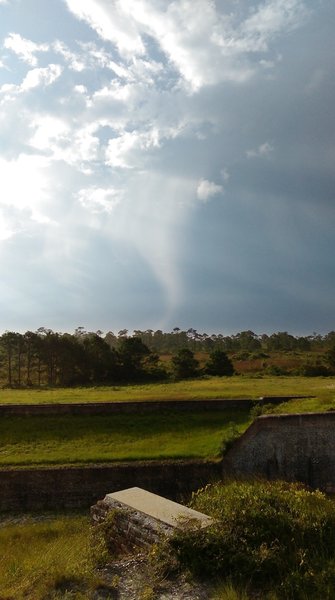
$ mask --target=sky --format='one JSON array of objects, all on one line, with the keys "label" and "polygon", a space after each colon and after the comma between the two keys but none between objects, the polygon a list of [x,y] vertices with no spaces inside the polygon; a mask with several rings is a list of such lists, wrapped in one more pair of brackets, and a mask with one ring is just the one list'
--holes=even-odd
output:
[{"label": "sky", "polygon": [[299,335],[335,330],[335,108],[335,3],[331,0],[31,0],[0,0],[0,330],[25,331],[45,327],[58,331],[73,331],[78,326],[94,330],[195,328],[201,332],[226,334],[250,329],[258,333],[284,331]]}]

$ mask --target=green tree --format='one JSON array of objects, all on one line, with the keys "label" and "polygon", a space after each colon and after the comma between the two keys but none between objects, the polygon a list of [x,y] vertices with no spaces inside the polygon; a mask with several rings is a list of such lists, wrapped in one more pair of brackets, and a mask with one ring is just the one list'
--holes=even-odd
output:
[{"label": "green tree", "polygon": [[187,348],[182,348],[172,357],[172,361],[173,373],[176,378],[181,379],[185,378],[196,377],[199,373],[199,363],[195,357],[193,352]]},{"label": "green tree", "polygon": [[335,373],[335,344],[326,352],[325,357],[325,358],[327,365],[332,373]]},{"label": "green tree", "polygon": [[232,376],[234,372],[233,364],[225,352],[221,350],[217,349],[212,351],[209,356],[209,359],[206,363],[205,368],[206,372],[210,375],[217,376]]},{"label": "green tree", "polygon": [[129,380],[134,380],[143,378],[145,375],[145,360],[151,353],[149,349],[142,341],[139,337],[136,336],[132,337],[125,337],[119,338],[118,353],[121,365],[121,372],[124,379]]}]

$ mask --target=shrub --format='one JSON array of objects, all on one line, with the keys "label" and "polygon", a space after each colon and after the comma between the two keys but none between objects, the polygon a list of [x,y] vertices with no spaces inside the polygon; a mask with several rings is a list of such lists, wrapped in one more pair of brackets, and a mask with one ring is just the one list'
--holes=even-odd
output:
[{"label": "shrub", "polygon": [[287,369],[283,367],[276,365],[271,365],[267,367],[266,367],[265,371],[267,375],[274,376],[287,376],[289,373]]},{"label": "shrub", "polygon": [[308,377],[330,376],[332,374],[326,366],[321,364],[313,364],[307,363],[301,367],[301,375]]},{"label": "shrub", "polygon": [[193,352],[187,348],[181,348],[172,358],[171,363],[172,361],[173,372],[174,376],[178,379],[188,378],[193,377],[199,375],[199,363],[195,357]]},{"label": "shrub", "polygon": [[207,374],[214,376],[232,376],[234,373],[234,369],[233,364],[227,355],[224,351],[218,349],[210,353],[209,359],[206,363],[205,368]]},{"label": "shrub", "polygon": [[270,591],[275,589],[279,598],[299,600],[304,598],[331,599],[335,583],[335,511],[333,503],[319,491],[309,492],[300,485],[281,482],[237,482],[210,485],[195,494],[191,503],[192,507],[214,517],[217,521],[207,529],[187,530],[177,533],[171,542],[182,565],[198,576],[231,580],[234,585],[247,585],[254,590]]}]

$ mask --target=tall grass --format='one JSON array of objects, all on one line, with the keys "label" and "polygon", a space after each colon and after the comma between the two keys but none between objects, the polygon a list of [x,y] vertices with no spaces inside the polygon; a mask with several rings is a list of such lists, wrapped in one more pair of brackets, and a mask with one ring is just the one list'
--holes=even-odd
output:
[{"label": "tall grass", "polygon": [[8,524],[4,527],[0,527],[0,598],[8,600],[35,600],[64,598],[82,600],[87,599],[87,590],[96,584],[91,561],[91,552],[89,544],[89,522],[87,517],[80,516],[72,517],[53,518],[36,522],[32,519],[28,519],[25,523]]}]

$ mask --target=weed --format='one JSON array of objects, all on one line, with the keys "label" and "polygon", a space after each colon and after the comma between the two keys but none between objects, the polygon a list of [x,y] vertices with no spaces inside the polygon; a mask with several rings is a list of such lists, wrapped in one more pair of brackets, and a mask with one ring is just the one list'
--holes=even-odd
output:
[{"label": "weed", "polygon": [[139,600],[154,600],[155,596],[155,594],[153,588],[150,586],[146,586],[143,590],[140,595]]}]

